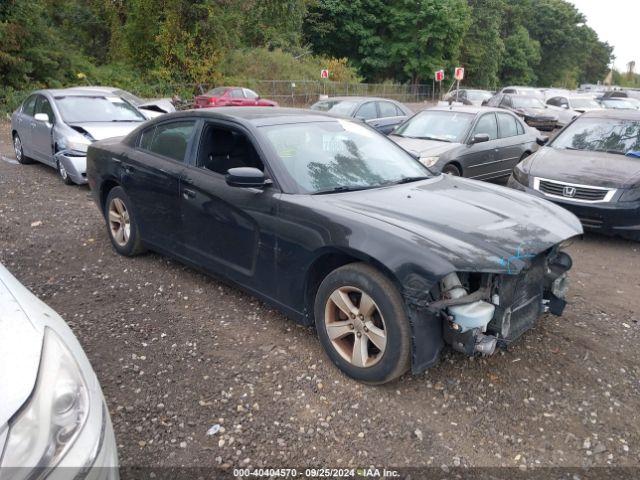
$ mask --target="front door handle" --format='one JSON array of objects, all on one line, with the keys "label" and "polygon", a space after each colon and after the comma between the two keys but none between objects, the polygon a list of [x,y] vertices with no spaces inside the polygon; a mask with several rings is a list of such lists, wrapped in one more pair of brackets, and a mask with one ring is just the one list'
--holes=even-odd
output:
[{"label": "front door handle", "polygon": [[182,195],[184,199],[191,199],[195,198],[196,194],[196,192],[190,189],[183,189],[182,191]]}]

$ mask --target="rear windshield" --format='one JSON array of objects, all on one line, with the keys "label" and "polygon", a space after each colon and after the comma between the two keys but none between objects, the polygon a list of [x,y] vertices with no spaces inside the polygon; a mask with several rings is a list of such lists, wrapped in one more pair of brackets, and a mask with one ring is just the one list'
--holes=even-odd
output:
[{"label": "rear windshield", "polygon": [[63,119],[67,123],[71,124],[75,123],[98,122],[136,122],[146,120],[144,116],[133,106],[121,98],[116,96],[68,96],[64,97],[56,97],[56,103]]},{"label": "rear windshield", "polygon": [[311,109],[320,111],[329,112],[341,115],[345,115],[348,116],[353,110],[358,103],[353,101],[335,100],[327,100],[325,101],[321,101],[311,106]]},{"label": "rear windshield", "polygon": [[636,120],[613,119],[589,117],[580,117],[557,136],[550,146],[555,148],[575,150],[602,151],[612,153],[626,154],[627,152],[640,150],[640,121]]}]

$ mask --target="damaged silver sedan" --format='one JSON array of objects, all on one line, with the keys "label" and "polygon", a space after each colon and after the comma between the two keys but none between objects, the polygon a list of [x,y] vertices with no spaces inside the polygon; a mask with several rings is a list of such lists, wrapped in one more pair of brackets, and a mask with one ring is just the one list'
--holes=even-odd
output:
[{"label": "damaged silver sedan", "polygon": [[13,114],[11,118],[11,132],[16,159],[23,164],[37,161],[56,168],[62,180],[67,184],[86,184],[86,154],[88,146],[95,141],[112,137],[125,136],[147,118],[135,107],[120,96],[88,88],[70,88],[68,89],[53,89],[36,91],[28,97]]}]

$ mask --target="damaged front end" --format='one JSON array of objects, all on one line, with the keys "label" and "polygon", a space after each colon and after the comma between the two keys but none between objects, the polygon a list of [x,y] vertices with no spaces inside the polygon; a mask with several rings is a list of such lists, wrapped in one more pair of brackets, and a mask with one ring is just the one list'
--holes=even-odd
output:
[{"label": "damaged front end", "polygon": [[490,355],[494,353],[496,346],[506,346],[517,339],[526,331],[533,327],[540,315],[546,312],[561,316],[566,304],[565,297],[567,290],[567,271],[573,266],[570,256],[565,252],[554,249],[531,258],[529,267],[516,274],[450,273],[439,282],[436,293],[438,300],[428,305],[431,311],[437,310],[442,322],[443,340],[457,351],[469,355]]},{"label": "damaged front end", "polygon": [[517,273],[508,272],[502,273],[453,272],[443,277],[431,291],[430,296],[433,300],[424,307],[421,316],[430,318],[432,322],[440,322],[442,339],[455,350],[470,356],[477,355],[492,355],[498,347],[506,347],[535,325],[536,320],[545,312],[561,315],[566,304],[565,297],[567,290],[567,272],[572,266],[571,256],[555,247],[528,259],[528,265]]}]

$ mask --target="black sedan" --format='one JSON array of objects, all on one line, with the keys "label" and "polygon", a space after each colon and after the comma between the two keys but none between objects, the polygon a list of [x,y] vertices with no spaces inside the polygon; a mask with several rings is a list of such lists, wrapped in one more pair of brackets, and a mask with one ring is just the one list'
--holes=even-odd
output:
[{"label": "black sedan", "polygon": [[[389,139],[359,122],[305,110],[243,107],[179,112],[150,121],[123,139],[102,141],[89,147],[88,176],[93,196],[105,218],[111,242],[118,253],[131,256],[152,248],[240,286],[304,324],[314,324],[328,356],[345,373],[364,382],[381,383],[398,377],[410,367],[416,373],[435,363],[445,342],[465,354],[492,354],[497,344],[507,344],[531,327],[545,309],[560,315],[563,308],[564,278],[571,265],[570,257],[559,248],[562,242],[583,232],[579,222],[571,213],[550,203],[507,188],[444,175],[435,175]],[[241,315],[231,321],[245,321]]]},{"label": "black sedan", "polygon": [[525,125],[521,120],[511,113],[503,110],[483,107],[437,107],[419,112],[392,133],[390,138],[412,154],[419,158],[422,163],[433,171],[483,180],[509,176],[514,166],[537,148],[537,142],[544,143],[547,139],[540,136],[538,131]]},{"label": "black sedan", "polygon": [[401,103],[388,99],[372,97],[365,97],[348,96],[344,97],[333,97],[318,101],[310,107],[313,110],[325,112],[336,115],[356,118],[365,122],[369,125],[382,133],[387,134],[391,133],[395,128],[409,117],[413,112]]},{"label": "black sedan", "polygon": [[501,108],[509,110],[522,118],[530,126],[539,130],[552,131],[558,126],[559,117],[537,96],[520,95],[499,93],[490,99],[486,104],[486,106]]},{"label": "black sedan", "polygon": [[549,145],[541,149],[516,167],[508,185],[555,202],[576,214],[586,229],[632,238],[640,240],[640,112],[631,110],[601,110],[584,113],[567,126]]}]

